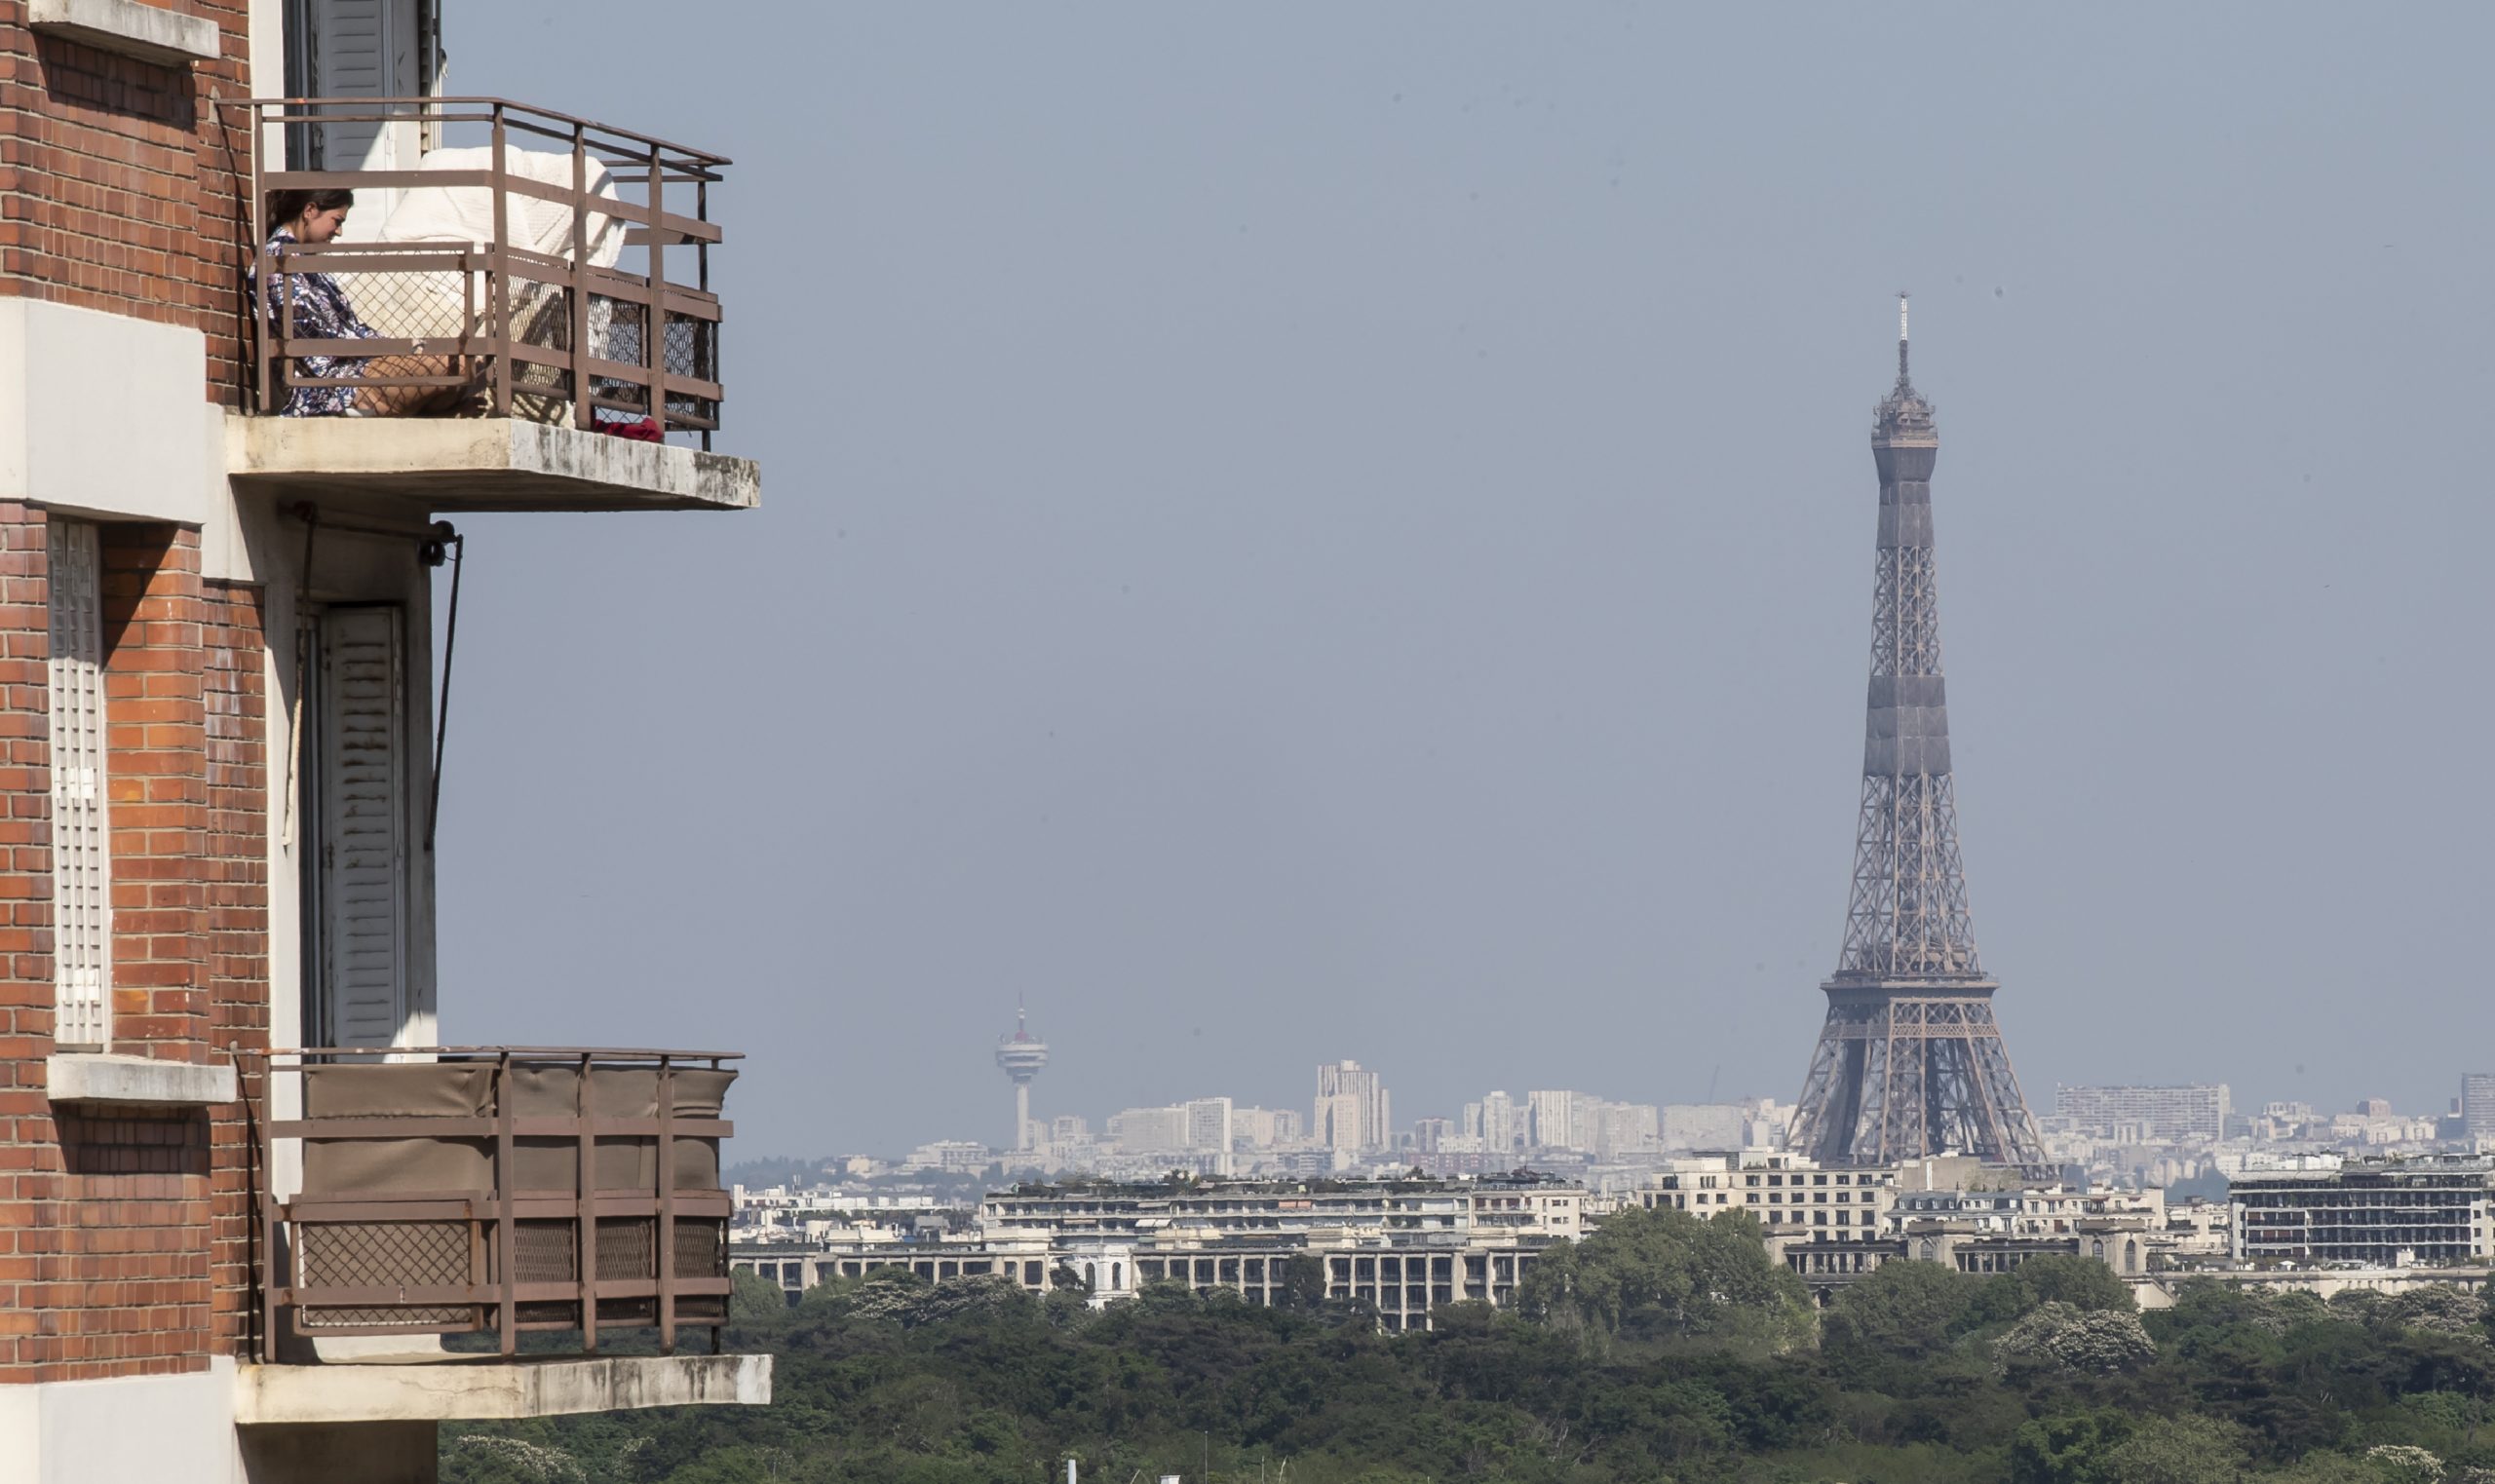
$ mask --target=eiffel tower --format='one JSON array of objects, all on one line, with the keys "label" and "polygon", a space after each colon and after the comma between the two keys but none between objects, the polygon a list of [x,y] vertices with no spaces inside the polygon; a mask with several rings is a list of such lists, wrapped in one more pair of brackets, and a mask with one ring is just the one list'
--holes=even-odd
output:
[{"label": "eiffel tower", "polygon": [[1789,1147],[1824,1163],[1867,1165],[1954,1151],[1999,1164],[2041,1165],[2046,1158],[1992,1011],[1997,982],[1985,974],[1977,957],[1958,839],[1940,652],[1929,483],[1939,444],[1932,408],[1907,376],[1906,294],[1900,294],[1899,381],[1876,410],[1871,443],[1880,481],[1874,625],[1862,799],[1845,939],[1837,971],[1823,985],[1829,1006],[1791,1127]]}]

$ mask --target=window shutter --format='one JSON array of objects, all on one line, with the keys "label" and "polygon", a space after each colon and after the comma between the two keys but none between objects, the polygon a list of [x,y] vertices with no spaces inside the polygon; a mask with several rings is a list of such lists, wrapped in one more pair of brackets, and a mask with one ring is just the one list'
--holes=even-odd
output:
[{"label": "window shutter", "polygon": [[329,1025],[336,1046],[380,1047],[394,1045],[404,1021],[407,926],[406,776],[401,611],[396,606],[332,610],[322,625],[322,912],[320,929]]},{"label": "window shutter", "polygon": [[[422,66],[411,0],[310,0],[311,42],[309,75],[311,96],[344,99],[405,97],[429,94],[429,82],[418,75]],[[415,123],[345,122],[314,126],[319,144],[316,168],[334,171],[413,170],[422,149],[421,132]],[[368,186],[359,190],[352,238],[368,241],[402,193]]]},{"label": "window shutter", "polygon": [[[392,0],[314,0],[310,14],[312,30],[310,94],[314,96],[335,98],[380,98],[400,95],[392,64]],[[396,168],[389,157],[390,133],[375,123],[354,122],[320,126],[320,168],[332,171]]]},{"label": "window shutter", "polygon": [[99,1047],[108,1042],[110,896],[98,548],[94,524],[54,518],[49,523],[49,724],[52,779],[57,1044]]}]

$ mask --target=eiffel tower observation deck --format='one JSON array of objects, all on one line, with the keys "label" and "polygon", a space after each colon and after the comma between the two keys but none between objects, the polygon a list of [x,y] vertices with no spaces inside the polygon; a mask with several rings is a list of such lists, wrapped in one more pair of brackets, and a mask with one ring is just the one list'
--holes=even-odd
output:
[{"label": "eiffel tower observation deck", "polygon": [[1906,296],[1900,294],[1899,381],[1875,413],[1871,443],[1880,482],[1874,618],[1862,798],[1845,936],[1837,970],[1823,986],[1829,1005],[1791,1128],[1790,1148],[1829,1164],[1884,1164],[1927,1155],[1958,1152],[2002,1164],[2040,1165],[2046,1158],[1992,1011],[1997,982],[1985,973],[1977,955],[1959,844],[1939,638],[1930,482],[1939,445],[1933,406],[1914,389],[1908,373]]}]

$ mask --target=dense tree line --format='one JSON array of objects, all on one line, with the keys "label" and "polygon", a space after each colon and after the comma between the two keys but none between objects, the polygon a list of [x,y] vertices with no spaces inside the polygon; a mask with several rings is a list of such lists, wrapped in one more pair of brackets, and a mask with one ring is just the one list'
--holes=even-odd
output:
[{"label": "dense tree line", "polygon": [[930,1284],[895,1273],[820,1287],[791,1310],[768,1284],[740,1288],[734,1346],[777,1354],[776,1404],[766,1409],[708,1408],[442,1428],[445,1484],[752,1484],[756,1481],[1048,1484],[1070,1457],[1101,1484],[1209,1471],[1222,1484],[1396,1484],[1469,1479],[1585,1484],[1659,1480],[1882,1484],[2495,1484],[2495,1351],[2482,1300],[2457,1289],[2322,1301],[2199,1284],[2173,1309],[2143,1313],[2104,1267],[2082,1259],[2040,1258],[2014,1274],[1976,1278],[1925,1263],[1896,1263],[1857,1282],[1821,1314],[1791,1275],[1767,1262],[1748,1219],[1631,1210],[1538,1262],[1508,1312],[1468,1303],[1439,1310],[1430,1333],[1381,1334],[1368,1313],[1305,1284],[1273,1310],[1169,1286],[1096,1313],[1070,1292],[1036,1299],[999,1278]]}]

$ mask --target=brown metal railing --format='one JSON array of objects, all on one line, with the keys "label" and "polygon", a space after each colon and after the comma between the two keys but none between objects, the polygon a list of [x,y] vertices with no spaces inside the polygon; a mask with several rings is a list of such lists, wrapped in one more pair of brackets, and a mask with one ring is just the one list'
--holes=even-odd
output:
[{"label": "brown metal railing", "polygon": [[[300,388],[354,388],[365,412],[458,412],[566,423],[585,430],[638,424],[646,432],[699,434],[705,447],[718,424],[720,305],[710,286],[710,252],[723,239],[709,215],[709,191],[730,160],[609,126],[499,98],[248,99],[252,153],[250,231],[256,410],[281,412]],[[266,205],[271,191],[330,188],[398,192],[482,190],[491,205],[485,239],[272,245]],[[287,152],[319,158],[321,138],[369,139],[390,129],[423,138],[430,152],[472,137],[486,157],[467,169],[281,169]],[[376,334],[350,338],[298,333],[296,315],[308,274],[329,274]],[[568,242],[520,242],[513,231],[514,205],[548,204],[568,214]],[[340,358],[363,365],[329,375],[310,374],[302,357]],[[644,252],[642,272],[621,266],[621,249]]]},{"label": "brown metal railing", "polygon": [[[283,1358],[288,1342],[326,1336],[493,1333],[508,1355],[524,1330],[579,1331],[584,1351],[597,1351],[601,1329],[656,1328],[662,1351],[672,1353],[679,1326],[709,1327],[717,1351],[731,1291],[726,1236],[732,1201],[719,1183],[719,1143],[733,1131],[721,1106],[739,1052],[528,1047],[427,1047],[376,1051],[327,1048],[269,1052],[268,1108],[294,1107],[298,1117],[263,1119],[254,1176],[261,1359]],[[282,1169],[294,1192],[280,1199],[271,1173]]]}]

